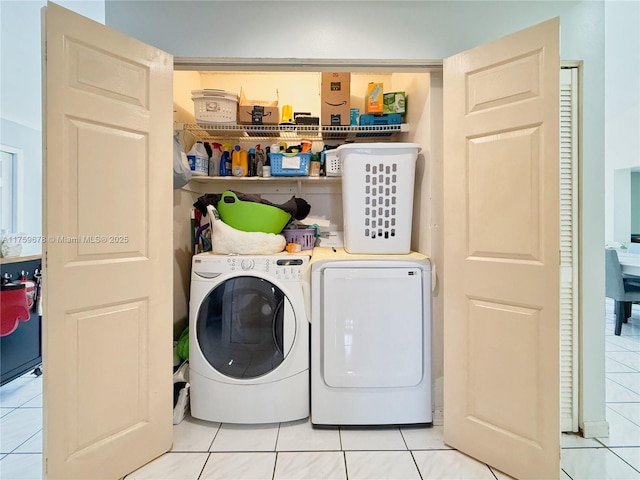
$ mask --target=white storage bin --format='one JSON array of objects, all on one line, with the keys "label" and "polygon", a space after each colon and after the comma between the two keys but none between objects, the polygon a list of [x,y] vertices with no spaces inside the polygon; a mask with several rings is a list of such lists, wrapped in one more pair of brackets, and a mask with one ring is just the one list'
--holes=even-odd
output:
[{"label": "white storage bin", "polygon": [[201,123],[236,123],[237,119],[238,103],[238,95],[227,91],[215,89],[203,89],[201,90],[195,90],[191,92],[194,105],[194,114],[196,122]]},{"label": "white storage bin", "polygon": [[330,177],[341,176],[340,162],[337,153],[338,152],[334,149],[324,151],[325,157],[325,168],[326,176]]},{"label": "white storage bin", "polygon": [[406,254],[410,252],[413,200],[416,159],[421,147],[413,143],[362,143],[339,146],[337,150],[342,173],[342,188],[344,227],[344,248],[348,253],[365,254]]}]

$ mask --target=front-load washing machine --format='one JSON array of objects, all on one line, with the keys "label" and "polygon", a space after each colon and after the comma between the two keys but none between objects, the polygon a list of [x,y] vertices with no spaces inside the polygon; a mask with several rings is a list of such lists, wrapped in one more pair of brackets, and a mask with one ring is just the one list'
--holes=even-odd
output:
[{"label": "front-load washing machine", "polygon": [[193,256],[192,264],[189,327],[190,404],[192,416],[204,420],[232,423],[270,423],[300,419],[309,417],[309,327],[305,297],[308,293],[309,277],[309,256],[284,254],[272,256],[236,256],[205,253]]},{"label": "front-load washing machine", "polygon": [[427,257],[417,253],[402,255],[359,255],[346,253],[344,249],[316,248],[312,259],[311,280],[311,424],[316,425],[376,425],[432,423],[431,383],[431,267]]}]

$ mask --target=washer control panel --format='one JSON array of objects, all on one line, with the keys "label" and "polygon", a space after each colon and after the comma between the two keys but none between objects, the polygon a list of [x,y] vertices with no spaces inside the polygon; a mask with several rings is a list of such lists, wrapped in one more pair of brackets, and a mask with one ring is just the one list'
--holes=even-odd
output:
[{"label": "washer control panel", "polygon": [[255,271],[269,274],[280,280],[303,280],[308,274],[308,270],[309,256],[290,256],[286,255],[280,256],[258,256],[230,255],[228,256],[204,254],[193,256],[193,273],[201,277],[208,278],[214,278],[222,273],[233,272],[248,272]]}]

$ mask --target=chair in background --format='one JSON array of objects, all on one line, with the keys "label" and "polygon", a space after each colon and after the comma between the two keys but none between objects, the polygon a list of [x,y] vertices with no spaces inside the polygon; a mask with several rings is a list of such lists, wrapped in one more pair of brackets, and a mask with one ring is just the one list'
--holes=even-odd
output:
[{"label": "chair in background", "polygon": [[626,323],[627,320],[631,315],[632,302],[640,302],[640,280],[635,277],[624,276],[621,269],[616,250],[612,249],[606,249],[606,296],[615,301],[615,315],[616,319],[615,328],[615,335],[621,335],[622,323]]}]

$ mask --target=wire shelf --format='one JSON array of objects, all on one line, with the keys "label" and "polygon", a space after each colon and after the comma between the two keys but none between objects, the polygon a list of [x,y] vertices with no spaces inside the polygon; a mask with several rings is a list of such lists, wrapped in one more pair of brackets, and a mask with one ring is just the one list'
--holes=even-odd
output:
[{"label": "wire shelf", "polygon": [[227,124],[183,124],[182,128],[189,131],[199,138],[229,138],[250,137],[256,139],[262,138],[267,139],[275,138],[296,139],[307,138],[313,140],[343,140],[355,138],[374,137],[389,137],[402,132],[409,132],[409,124],[364,126],[327,126],[305,125],[249,125]]}]

